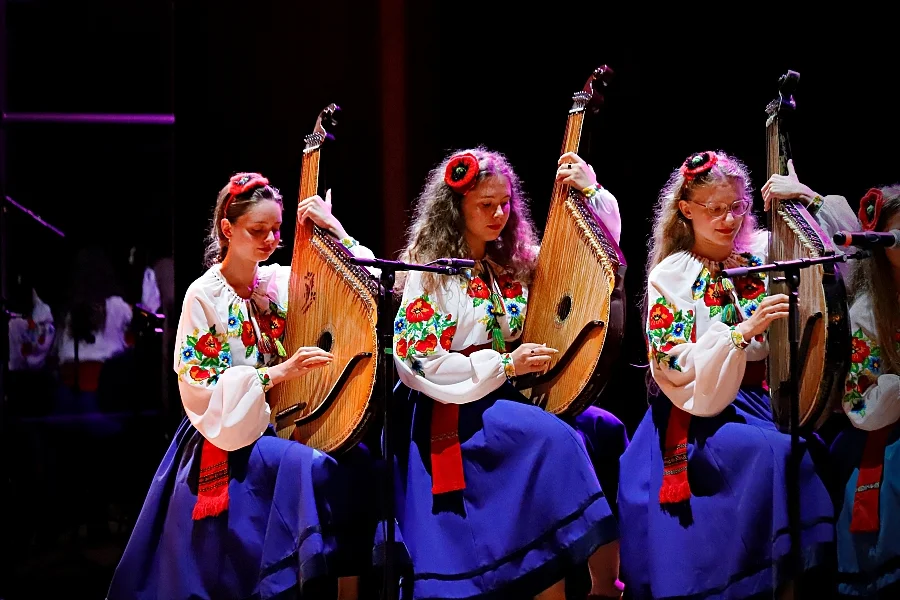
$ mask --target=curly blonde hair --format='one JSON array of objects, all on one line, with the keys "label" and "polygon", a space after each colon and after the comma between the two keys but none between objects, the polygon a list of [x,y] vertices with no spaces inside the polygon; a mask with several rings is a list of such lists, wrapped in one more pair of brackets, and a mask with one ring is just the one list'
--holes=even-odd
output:
[{"label": "curly blonde hair", "polygon": [[[691,250],[695,241],[692,225],[678,207],[681,200],[690,201],[696,190],[728,182],[738,181],[748,199],[752,199],[752,181],[747,167],[738,159],[720,150],[715,153],[718,159],[711,169],[689,181],[682,174],[680,168],[673,171],[658,197],[655,213],[651,246],[648,257],[647,274],[658,264],[667,257],[678,252]],[[757,231],[757,221],[751,210],[744,217],[734,243],[735,250],[739,252],[749,251],[752,240]]]},{"label": "curly blonde hair", "polygon": [[[896,331],[900,330],[900,314],[897,309],[898,290],[894,277],[890,276],[893,269],[886,254],[886,248],[878,246],[871,250],[872,254],[871,258],[855,261],[853,278],[854,286],[853,294],[854,298],[867,294],[871,299],[876,327],[877,343],[882,351],[883,373],[900,373],[900,354],[895,347],[894,336]],[[885,231],[887,223],[900,211],[900,183],[879,188],[882,192],[884,200],[878,221],[875,226],[875,231]]]},{"label": "curly blonde hair", "polygon": [[[511,270],[514,277],[522,281],[529,281],[537,259],[537,235],[530,215],[529,202],[522,189],[520,181],[504,154],[480,147],[452,152],[430,171],[417,201],[413,220],[407,234],[407,242],[400,259],[407,262],[425,263],[441,258],[470,258],[470,251],[464,235],[465,227],[461,206],[464,196],[453,191],[444,181],[446,166],[455,155],[468,152],[477,157],[479,169],[476,186],[488,177],[503,176],[508,180],[510,191],[510,211],[508,220],[497,240],[487,243],[486,256],[495,262]],[[440,276],[432,273],[423,273],[423,286],[429,291],[436,289]],[[395,284],[395,291],[402,293],[405,277],[400,273]]]}]

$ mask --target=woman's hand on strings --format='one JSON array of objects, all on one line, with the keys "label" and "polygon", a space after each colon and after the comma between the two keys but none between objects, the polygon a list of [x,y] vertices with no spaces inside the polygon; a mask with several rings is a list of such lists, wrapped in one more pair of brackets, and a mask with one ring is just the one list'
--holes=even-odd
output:
[{"label": "woman's hand on strings", "polygon": [[298,206],[297,219],[298,224],[302,224],[307,219],[311,220],[320,227],[328,231],[334,236],[340,239],[349,237],[338,219],[332,213],[332,204],[331,191],[329,188],[326,192],[324,201],[318,194],[301,200]]},{"label": "woman's hand on strings", "polygon": [[315,369],[326,367],[334,361],[334,355],[317,347],[300,347],[293,355],[282,362],[269,368],[268,372],[273,385],[300,377]]},{"label": "woman's hand on strings", "polygon": [[735,328],[738,332],[742,334],[746,342],[750,342],[754,337],[765,332],[773,321],[780,319],[787,318],[789,313],[789,297],[784,294],[776,294],[767,297],[762,300],[750,318],[738,324]]},{"label": "woman's hand on strings", "polygon": [[523,343],[510,354],[512,358],[516,375],[523,375],[528,373],[544,371],[549,365],[553,355],[558,353],[558,349],[550,348],[543,344],[529,343]]},{"label": "woman's hand on strings", "polygon": [[764,201],[764,207],[767,212],[771,205],[772,200],[801,199],[805,204],[809,204],[817,195],[813,190],[799,181],[792,160],[788,160],[787,165],[788,171],[788,175],[773,174],[764,185],[761,190]]},{"label": "woman's hand on strings", "polygon": [[596,185],[597,179],[593,167],[582,159],[575,152],[567,152],[560,157],[558,163],[559,166],[556,175],[556,181],[566,184],[580,192],[586,188]]}]

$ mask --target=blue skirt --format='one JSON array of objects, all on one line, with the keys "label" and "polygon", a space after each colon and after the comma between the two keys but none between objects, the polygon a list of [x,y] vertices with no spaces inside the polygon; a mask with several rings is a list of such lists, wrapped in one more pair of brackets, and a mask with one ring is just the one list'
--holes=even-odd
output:
[{"label": "blue skirt", "polygon": [[[622,526],[621,553],[621,577],[633,598],[746,598],[758,594],[769,594],[792,578],[788,562],[790,550],[786,471],[790,455],[790,436],[778,431],[771,417],[768,395],[762,388],[744,387],[727,409],[715,417],[690,419],[688,449],[688,474],[691,491],[690,501],[664,509],[658,501],[663,472],[660,431],[665,431],[672,403],[662,395],[655,400],[641,422],[621,460],[621,471],[627,474],[620,483],[618,503]],[[800,475],[802,552],[807,569],[823,564],[833,552],[834,530],[833,506],[827,490],[817,474],[807,443],[801,439],[804,453]]]},{"label": "blue skirt", "polygon": [[532,596],[563,578],[575,566],[584,563],[597,548],[618,539],[618,527],[579,434],[559,418],[531,404],[509,384],[480,400],[459,407],[459,430],[466,489],[433,496],[430,468],[430,429],[433,400],[400,384],[397,388],[398,401],[406,402],[395,428],[401,436],[396,443],[399,472],[397,521],[412,562],[412,596],[417,599],[431,598],[454,599],[510,598],[519,594]]},{"label": "blue skirt", "polygon": [[200,451],[204,438],[185,418],[179,427],[159,467],[110,586],[107,600],[212,598],[221,599],[271,599],[289,591],[333,590],[337,577],[352,573],[351,565],[361,556],[370,557],[374,521],[368,529],[359,530],[359,516],[349,516],[354,490],[349,486],[358,484],[354,471],[366,464],[366,459],[351,449],[348,468],[322,452],[276,436],[272,427],[256,443],[229,454],[229,508],[223,514],[194,521],[191,514],[196,501]]},{"label": "blue skirt", "polygon": [[890,588],[900,598],[900,426],[895,426],[888,439],[883,470],[882,483],[879,493],[879,510],[880,524],[878,533],[850,533],[850,525],[858,472],[866,440],[866,432],[851,428],[839,434],[832,445],[831,454],[841,486],[840,493],[836,495],[838,566],[838,592],[844,595],[862,597],[888,597],[886,588]]}]

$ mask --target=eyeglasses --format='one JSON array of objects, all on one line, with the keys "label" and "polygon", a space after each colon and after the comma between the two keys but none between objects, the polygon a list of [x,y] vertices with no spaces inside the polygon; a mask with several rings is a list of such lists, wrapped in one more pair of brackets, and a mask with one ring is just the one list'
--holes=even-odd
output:
[{"label": "eyeglasses", "polygon": [[705,207],[712,218],[720,218],[730,211],[736,218],[745,215],[750,209],[752,204],[750,200],[746,199],[741,199],[729,205],[724,203],[719,202],[703,203],[692,200],[690,201]]}]

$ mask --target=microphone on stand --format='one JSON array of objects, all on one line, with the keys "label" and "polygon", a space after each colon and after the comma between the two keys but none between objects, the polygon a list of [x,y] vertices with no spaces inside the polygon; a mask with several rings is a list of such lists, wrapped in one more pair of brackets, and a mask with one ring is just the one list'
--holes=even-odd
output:
[{"label": "microphone on stand", "polygon": [[895,229],[885,232],[865,231],[855,232],[839,231],[833,235],[833,240],[835,244],[843,247],[856,246],[854,247],[869,248],[878,247],[893,248],[900,247],[900,230]]},{"label": "microphone on stand", "polygon": [[474,268],[475,264],[475,261],[470,259],[448,258],[440,258],[435,260],[432,264],[436,264],[442,266],[446,266],[456,268]]}]

